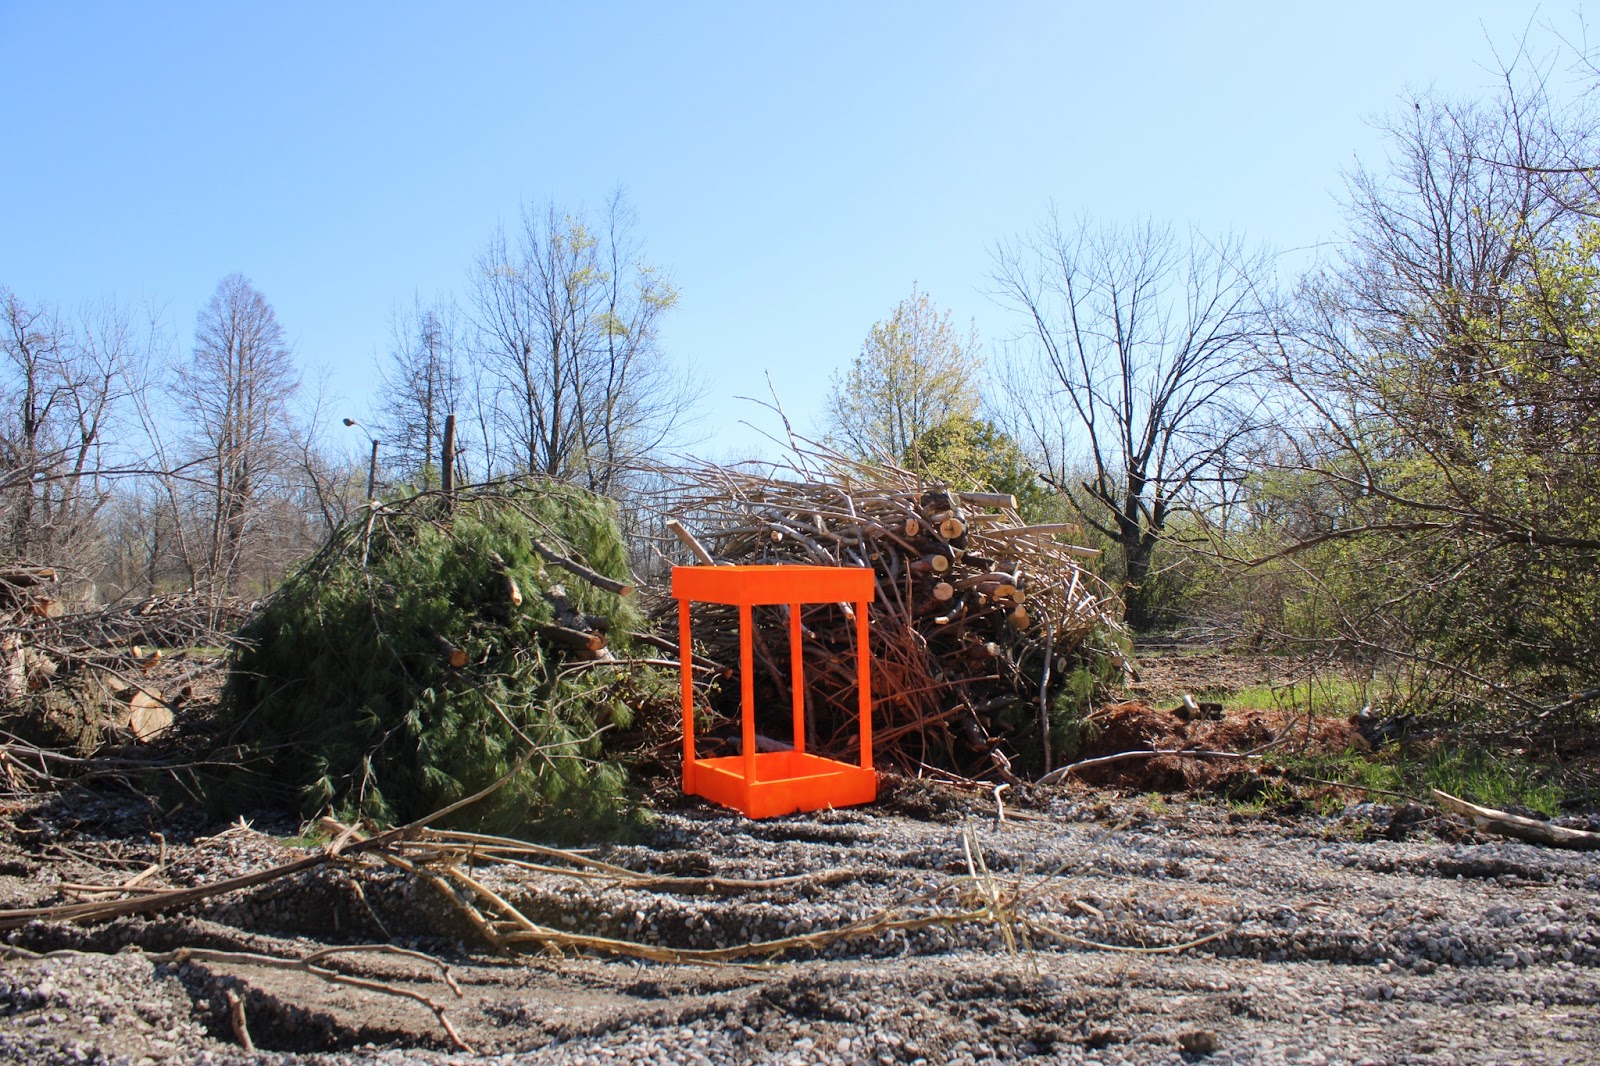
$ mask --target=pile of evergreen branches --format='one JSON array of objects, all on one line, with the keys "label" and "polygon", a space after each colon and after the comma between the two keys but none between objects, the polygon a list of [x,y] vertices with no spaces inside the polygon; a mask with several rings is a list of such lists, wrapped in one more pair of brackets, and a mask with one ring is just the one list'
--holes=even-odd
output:
[{"label": "pile of evergreen branches", "polygon": [[[326,546],[299,569],[240,632],[246,647],[235,655],[226,703],[234,740],[260,757],[230,784],[230,805],[289,797],[308,816],[325,810],[390,823],[415,819],[488,785],[526,760],[507,786],[466,814],[478,825],[507,831],[536,824],[555,832],[620,824],[628,815],[626,770],[604,754],[602,731],[629,725],[632,705],[670,695],[670,684],[655,669],[609,665],[613,650],[624,658],[637,613],[625,598],[586,579],[618,589],[627,576],[624,546],[608,502],[570,486],[553,483],[521,483],[460,493],[451,505],[437,493],[377,505],[337,532]],[[604,651],[573,645],[578,626]]]}]

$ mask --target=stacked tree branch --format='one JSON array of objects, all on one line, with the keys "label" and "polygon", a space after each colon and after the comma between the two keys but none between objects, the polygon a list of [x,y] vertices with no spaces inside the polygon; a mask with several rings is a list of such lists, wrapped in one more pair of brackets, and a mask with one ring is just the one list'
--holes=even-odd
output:
[{"label": "stacked tree branch", "polygon": [[244,614],[243,606],[211,603],[191,594],[151,598],[138,603],[110,605],[99,610],[65,609],[55,568],[16,566],[0,569],[0,727],[13,742],[53,752],[87,756],[104,748],[145,743],[170,732],[175,712],[191,695],[190,681],[211,664],[174,675],[157,665],[172,660],[172,651],[199,645],[214,646],[232,641],[230,631]]},{"label": "stacked tree branch", "polygon": [[[913,474],[894,467],[848,461],[829,453],[804,453],[790,469],[696,465],[661,472],[671,486],[662,499],[681,519],[668,522],[694,565],[791,564],[870,567],[876,576],[876,598],[871,606],[870,653],[877,758],[907,771],[924,764],[965,773],[1011,773],[1011,760],[1021,755],[1030,769],[1046,768],[1053,704],[1069,669],[1098,654],[1122,662],[1116,642],[1091,639],[1120,632],[1109,591],[1080,564],[1097,553],[1062,540],[1074,526],[1026,524],[1011,496],[920,483]],[[854,724],[856,661],[854,626],[848,604],[812,604],[800,609],[810,748],[847,756],[857,743]],[[754,639],[758,700],[774,707],[772,723],[780,736],[790,700],[787,608],[756,608]],[[738,614],[732,607],[696,606],[694,616],[695,650],[731,676],[738,663]],[[713,709],[734,714],[738,685],[705,693]]]}]

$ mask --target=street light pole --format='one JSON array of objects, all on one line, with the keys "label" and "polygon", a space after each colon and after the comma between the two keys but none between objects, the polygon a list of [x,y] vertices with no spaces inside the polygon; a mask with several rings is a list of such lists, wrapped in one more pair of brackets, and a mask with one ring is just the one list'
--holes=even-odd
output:
[{"label": "street light pole", "polygon": [[372,450],[369,468],[368,488],[367,497],[369,502],[375,500],[376,473],[377,475],[380,441],[374,437],[371,441]]},{"label": "street light pole", "polygon": [[364,434],[368,435],[371,445],[371,457],[369,467],[369,472],[367,498],[370,503],[375,501],[376,477],[378,466],[380,443],[379,439],[371,436],[363,425],[354,419],[346,417],[342,423],[347,427],[353,427],[361,429]]}]

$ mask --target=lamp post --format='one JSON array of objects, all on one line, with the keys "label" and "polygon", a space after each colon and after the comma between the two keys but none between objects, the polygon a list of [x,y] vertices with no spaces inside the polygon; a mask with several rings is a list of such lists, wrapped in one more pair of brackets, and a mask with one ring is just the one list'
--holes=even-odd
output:
[{"label": "lamp post", "polygon": [[371,456],[369,468],[368,488],[367,497],[369,503],[375,500],[376,476],[378,464],[380,441],[371,435],[363,425],[356,420],[346,417],[342,423],[347,427],[354,427],[359,429],[368,436],[371,444]]}]

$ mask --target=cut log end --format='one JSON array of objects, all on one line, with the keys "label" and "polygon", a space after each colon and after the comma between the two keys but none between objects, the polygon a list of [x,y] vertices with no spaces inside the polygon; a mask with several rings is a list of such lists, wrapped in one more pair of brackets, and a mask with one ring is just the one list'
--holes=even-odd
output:
[{"label": "cut log end", "polygon": [[443,636],[435,634],[432,640],[451,669],[462,669],[468,664],[468,654],[466,650],[456,646]]},{"label": "cut log end", "polygon": [[142,688],[134,688],[119,694],[119,698],[127,705],[127,725],[135,740],[141,743],[148,743],[168,730],[174,725],[174,716],[169,706],[158,696]]}]

